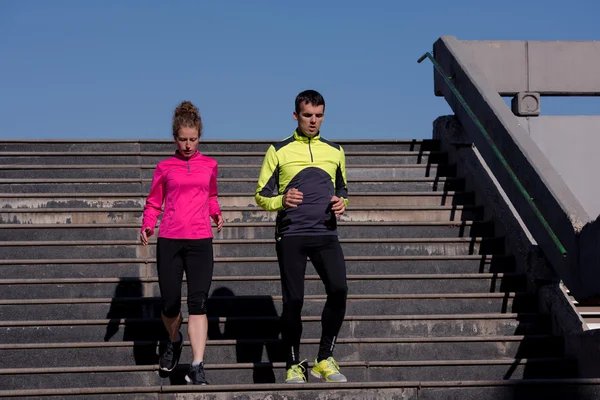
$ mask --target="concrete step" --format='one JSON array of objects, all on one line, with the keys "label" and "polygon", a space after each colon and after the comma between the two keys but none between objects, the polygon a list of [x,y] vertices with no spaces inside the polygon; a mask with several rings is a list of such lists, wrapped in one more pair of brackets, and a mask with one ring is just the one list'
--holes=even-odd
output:
[{"label": "concrete step", "polygon": [[[82,141],[44,140],[2,140],[0,144],[0,152],[28,152],[34,150],[38,152],[136,152],[174,152],[176,148],[172,140],[138,140],[122,141],[118,140],[92,141],[86,140]],[[439,150],[439,141],[430,139],[418,140],[340,140],[334,142],[341,145],[345,151],[422,151]],[[201,152],[229,151],[248,152],[265,152],[271,144],[278,142],[280,140],[200,140],[199,147]]]},{"label": "concrete step", "polygon": [[[369,382],[422,380],[427,382],[477,379],[482,380],[504,377],[511,379],[562,378],[575,376],[573,361],[565,358],[531,358],[529,359],[484,360],[400,361],[376,361],[372,362],[356,361],[339,362],[340,369],[347,377],[350,382]],[[182,363],[168,376],[161,376],[157,365],[71,367],[46,368],[42,367],[0,369],[0,386],[5,390],[17,390],[24,387],[31,389],[58,388],[83,388],[115,385],[122,386],[185,385],[184,378],[189,364]],[[210,385],[225,385],[234,382],[241,384],[283,383],[285,376],[285,363],[255,363],[239,362],[234,364],[206,364],[205,369]],[[315,378],[308,376],[309,382],[316,382]],[[311,359],[309,369],[314,364]]]},{"label": "concrete step", "polygon": [[[105,179],[97,178],[89,181],[71,179],[60,181],[56,180],[50,181],[46,179],[32,180],[17,179],[11,181],[4,179],[4,183],[0,183],[0,193],[51,193],[55,192],[72,193],[148,193],[151,186],[151,179]],[[464,180],[459,178],[445,177],[419,177],[415,178],[362,178],[348,179],[348,187],[354,192],[386,192],[448,190],[453,191],[464,189]],[[238,193],[242,192],[251,193],[256,189],[257,180],[253,178],[225,178],[219,180],[218,185],[219,193]]]},{"label": "concrete step", "polygon": [[587,328],[591,330],[598,329],[600,326],[600,302],[596,299],[592,299],[585,301],[577,301],[571,294],[570,290],[565,287],[568,296],[570,301],[587,326]]},{"label": "concrete step", "polygon": [[[345,255],[350,256],[369,255],[376,256],[423,255],[421,256],[444,255],[497,254],[504,252],[504,239],[500,237],[487,237],[451,238],[343,238],[339,239]],[[28,259],[54,259],[64,257],[67,253],[71,259],[84,258],[121,258],[156,257],[155,239],[151,238],[148,248],[141,245],[139,240],[107,240],[51,241],[47,240],[31,241],[12,241],[0,242],[0,246],[4,260],[23,258],[23,254],[27,254]],[[215,257],[249,257],[261,255],[274,255],[276,240],[272,239],[213,239],[213,252]]]},{"label": "concrete step", "polygon": [[[525,277],[521,274],[505,273],[494,273],[490,274],[477,273],[473,274],[426,274],[386,275],[382,274],[368,275],[347,275],[348,293],[369,295],[380,294],[415,293],[425,294],[442,293],[468,293],[521,291],[526,289]],[[144,293],[150,292],[155,296],[160,296],[157,277],[150,278],[106,278],[20,279],[0,279],[0,299],[81,298],[85,296],[103,298],[112,296],[116,293],[121,296],[137,296],[145,283]],[[280,275],[263,276],[213,276],[212,288],[226,290],[234,296],[250,296],[260,293],[270,293],[277,295],[281,292]],[[325,294],[324,286],[318,275],[305,275],[305,294],[310,295]],[[187,285],[183,285],[182,294],[187,296]]]},{"label": "concrete step", "polygon": [[[444,238],[483,236],[493,236],[493,222],[476,221],[446,222],[442,221],[420,222],[367,222],[341,221],[338,226],[339,236],[343,238],[380,238],[384,237],[423,238],[429,237]],[[139,236],[140,226],[136,224],[36,224],[2,224],[0,228],[0,241],[37,241],[51,239],[55,241],[86,240],[104,241],[109,240],[136,240]],[[215,239],[269,239],[274,237],[275,226],[273,222],[238,223],[230,222],[224,226],[221,232],[214,232]],[[155,232],[155,236],[159,236],[160,226]]]},{"label": "concrete step", "polygon": [[[0,195],[0,208],[108,208],[143,207],[146,201],[147,193],[109,193],[105,194],[83,193],[5,193]],[[352,193],[351,200],[351,206],[407,206],[465,205],[474,203],[474,192],[458,192],[430,191],[428,192],[364,192]],[[219,193],[219,205],[226,207],[243,207],[256,206],[254,195],[250,193]]]},{"label": "concrete step", "polygon": [[[515,267],[513,257],[501,255],[469,255],[465,256],[345,256],[347,273],[351,275],[366,274],[449,274],[513,272]],[[151,258],[117,259],[80,259],[0,260],[0,275],[8,279],[37,279],[85,277],[90,278],[123,278],[156,276],[156,260]],[[274,255],[270,257],[215,257],[214,276],[235,275],[275,275],[279,273],[278,261]],[[307,274],[316,274],[312,263],[307,260]]]},{"label": "concrete step", "polygon": [[[159,162],[172,156],[173,151],[160,152],[33,152],[0,152],[0,165],[55,165],[59,164],[70,165],[121,165],[125,164],[132,165],[155,165]],[[347,165],[382,164],[390,165],[407,164],[446,164],[448,160],[447,153],[424,151],[345,151]],[[216,160],[219,165],[261,165],[264,159],[265,152],[239,152],[223,151],[221,152],[204,152],[203,154]]]},{"label": "concrete step", "polygon": [[[534,295],[522,292],[518,293],[456,293],[369,295],[348,294],[346,316],[371,315],[393,315],[404,314],[409,315],[507,313],[524,313],[537,312],[537,301]],[[124,297],[89,298],[5,299],[0,299],[0,316],[3,321],[21,321],[25,315],[32,320],[62,320],[85,319],[122,318],[160,317],[160,299],[156,297],[142,297],[141,289],[136,295]],[[234,309],[245,315],[281,315],[281,296],[237,296],[230,290],[215,283],[215,289],[211,294],[207,309]],[[306,295],[302,315],[313,316],[321,315],[325,300],[325,295]],[[187,317],[187,298],[183,297],[182,312]],[[127,293],[117,293],[117,296],[127,296]]]},{"label": "concrete step", "polygon": [[513,399],[594,399],[600,397],[600,379],[556,379],[535,379],[435,381],[407,381],[351,382],[339,384],[328,384],[325,392],[321,382],[295,385],[285,384],[253,384],[250,392],[247,384],[210,385],[197,387],[176,385],[115,387],[111,386],[96,388],[34,389],[30,390],[0,391],[0,396],[15,397],[22,399],[39,399],[41,395],[45,400],[71,399],[102,400],[118,398],[128,400],[199,399],[225,400],[271,399],[301,400],[323,398],[324,393],[328,394],[327,398],[338,399],[370,400],[375,398],[379,400],[439,400],[472,399],[500,400]]},{"label": "concrete step", "polygon": [[[339,338],[335,351],[337,361],[367,360],[372,361],[489,359],[543,357],[561,357],[563,353],[563,338],[546,335],[508,336],[404,338]],[[43,365],[47,367],[67,367],[80,366],[154,364],[158,362],[158,354],[163,351],[164,341],[157,350],[157,341],[118,342],[31,343],[27,344],[0,344],[0,356],[6,364],[14,368],[23,368],[35,365]],[[270,362],[285,362],[285,352],[279,339],[249,339],[225,340],[208,340],[205,357],[205,363]],[[315,357],[318,351],[319,339],[301,339],[301,357]],[[240,346],[262,346],[267,350],[243,355],[251,359],[240,359],[239,351]],[[182,360],[191,360],[191,349],[188,341],[184,341]]]},{"label": "concrete step", "polygon": [[[89,208],[33,209],[1,209],[0,214],[0,224],[44,224],[135,223],[141,224],[142,216],[142,208],[117,208],[109,209]],[[375,208],[358,206],[349,208],[339,220],[344,221],[420,221],[454,221],[481,220],[483,209],[477,206],[458,206],[380,206]],[[225,222],[258,222],[275,221],[277,213],[265,211],[258,207],[221,207]]]},{"label": "concrete step", "polygon": [[571,302],[575,308],[577,312],[582,318],[588,329],[598,329],[600,326],[600,303],[597,299],[593,299],[583,302],[578,301],[571,295],[569,290],[567,288],[567,293]]},{"label": "concrete step", "polygon": [[[0,214],[0,338],[0,395],[27,398],[153,398],[272,398],[305,399],[324,395],[322,385],[279,386],[284,374],[278,318],[281,312],[280,284],[273,239],[275,214],[257,209],[252,194],[268,142],[201,142],[202,150],[220,162],[220,199],[228,224],[215,239],[215,273],[209,301],[209,342],[206,359],[211,388],[187,387],[182,380],[192,352],[187,342],[181,365],[170,377],[157,373],[158,343],[166,337],[161,321],[153,246],[141,247],[137,242],[141,212],[156,162],[173,154],[172,141],[139,141],[107,143],[38,142],[16,141],[7,144],[0,141],[0,150],[23,153],[0,155]],[[416,142],[366,141],[345,144],[351,201],[348,213],[339,223],[348,266],[349,300],[336,357],[351,382],[346,385],[328,386],[327,396],[350,398],[464,399],[473,398],[517,398],[527,392],[532,399],[544,392],[548,399],[561,391],[547,389],[548,381],[532,386],[522,386],[520,379],[576,377],[576,364],[563,358],[562,339],[550,336],[549,319],[539,314],[536,295],[527,293],[523,275],[514,273],[514,258],[505,256],[502,238],[494,238],[494,224],[481,222],[483,209],[474,206],[474,193],[465,193],[465,180],[454,178],[456,171],[435,141],[425,145]],[[320,329],[320,317],[325,301],[323,285],[308,262],[302,356],[315,357]],[[187,316],[185,284],[182,311]],[[515,380],[514,387],[498,379]],[[38,154],[25,153],[34,146]]]},{"label": "concrete step", "polygon": [[[155,170],[156,165],[149,164],[145,165],[128,164],[118,165],[88,165],[83,168],[78,165],[2,165],[0,169],[0,181],[12,179],[48,179],[52,180],[63,179],[131,179],[152,178]],[[441,164],[405,164],[400,166],[367,164],[363,165],[347,165],[346,172],[348,179],[372,177],[373,178],[406,178],[444,176],[454,176],[456,172],[456,166]],[[260,165],[252,164],[250,165],[219,165],[218,172],[219,179],[230,178],[250,178],[257,179],[260,172]]]},{"label": "concrete step", "polygon": [[[375,337],[381,338],[388,337],[496,336],[542,334],[552,327],[549,318],[541,314],[496,314],[433,315],[347,316],[338,336],[346,338]],[[0,343],[37,343],[111,341],[166,340],[166,332],[160,318],[106,318],[95,320],[42,320],[0,321]],[[246,316],[238,314],[236,310],[220,310],[210,309],[208,339],[275,338],[280,336],[279,315]],[[321,316],[303,316],[303,338],[319,338],[321,333]],[[181,329],[185,339],[188,340],[186,318]]]}]

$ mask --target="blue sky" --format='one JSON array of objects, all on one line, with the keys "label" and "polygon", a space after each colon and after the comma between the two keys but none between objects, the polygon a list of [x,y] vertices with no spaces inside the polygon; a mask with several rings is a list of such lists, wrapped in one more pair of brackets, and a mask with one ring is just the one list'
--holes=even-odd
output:
[{"label": "blue sky", "polygon": [[[310,88],[322,92],[327,104],[323,135],[332,139],[430,138],[432,122],[439,115],[452,113],[443,99],[433,96],[431,63],[417,64],[416,59],[430,49],[438,36],[451,35],[467,40],[590,40],[599,39],[600,2],[596,0],[570,1],[543,0],[486,2],[471,0],[372,1],[330,0],[304,2],[297,0],[232,0],[210,1],[0,0],[0,138],[31,139],[43,138],[64,139],[169,139],[172,110],[182,100],[191,100],[200,108],[205,126],[204,139],[281,139],[294,131],[293,100],[299,91]],[[600,114],[599,99],[542,99],[543,114]]]}]

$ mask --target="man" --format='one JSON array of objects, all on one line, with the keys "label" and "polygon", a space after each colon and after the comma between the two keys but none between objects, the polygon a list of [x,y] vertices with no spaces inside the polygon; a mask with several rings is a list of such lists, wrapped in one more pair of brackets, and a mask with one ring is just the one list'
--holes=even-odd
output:
[{"label": "man", "polygon": [[283,300],[282,323],[282,337],[286,350],[286,383],[305,383],[308,364],[306,360],[300,361],[299,349],[302,332],[301,314],[304,297],[304,282],[308,255],[325,286],[327,298],[321,317],[322,332],[318,354],[311,372],[313,376],[331,382],[347,382],[346,377],[340,373],[339,368],[333,357],[333,352],[337,336],[345,316],[347,292],[346,269],[343,253],[337,236],[337,220],[345,211],[348,201],[345,168],[345,156],[342,147],[321,137],[320,129],[324,116],[325,103],[322,95],[312,89],[297,94],[293,116],[299,125],[292,136],[269,147],[264,158],[255,194],[256,203],[265,210],[278,212],[276,220],[276,248],[281,278]]}]

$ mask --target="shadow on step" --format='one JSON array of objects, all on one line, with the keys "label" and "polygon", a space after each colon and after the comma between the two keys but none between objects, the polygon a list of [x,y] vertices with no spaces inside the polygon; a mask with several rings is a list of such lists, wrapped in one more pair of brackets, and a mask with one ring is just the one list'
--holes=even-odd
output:
[{"label": "shadow on step", "polygon": [[[148,329],[147,324],[139,323],[139,321],[152,316],[152,310],[146,310],[149,306],[140,301],[135,301],[143,297],[143,283],[136,279],[122,279],[118,284],[115,290],[112,302],[106,317],[109,321],[103,341],[108,342],[117,333],[122,326],[123,341],[128,342],[133,342],[133,350],[134,360],[136,365],[152,365],[158,363],[156,332],[154,329]],[[122,301],[123,298],[134,300],[132,301]]]},{"label": "shadow on step", "polygon": [[[514,358],[513,362],[505,368],[503,376],[497,376],[501,380],[524,381],[503,389],[506,395],[510,394],[511,399],[528,399],[546,398],[559,399],[590,400],[597,397],[590,396],[589,388],[561,382],[557,380],[577,378],[577,367],[575,361],[565,357],[565,342],[563,336],[552,335],[552,324],[548,316],[539,313],[536,297],[523,293],[516,295],[513,301],[512,308],[503,308],[502,312],[515,313],[518,323],[513,334],[516,340],[512,343],[499,344],[504,352],[507,358]],[[541,386],[535,382],[542,379],[546,382]]]},{"label": "shadow on step", "polygon": [[220,287],[214,290],[209,300],[208,315],[209,321],[208,340],[235,340],[236,363],[253,363],[253,383],[276,383],[274,372],[271,363],[282,360],[281,351],[277,341],[280,331],[278,315],[271,296],[236,296],[232,290],[226,287]]}]

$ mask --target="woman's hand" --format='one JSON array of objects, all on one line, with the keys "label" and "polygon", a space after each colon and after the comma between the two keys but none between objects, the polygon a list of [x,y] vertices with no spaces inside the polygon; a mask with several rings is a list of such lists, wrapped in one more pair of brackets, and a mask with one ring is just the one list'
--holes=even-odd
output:
[{"label": "woman's hand", "polygon": [[221,231],[224,224],[224,220],[221,214],[216,214],[218,215],[213,215],[212,218],[213,220],[217,226],[217,231],[219,232]]},{"label": "woman's hand", "polygon": [[153,235],[153,230],[149,227],[147,227],[140,232],[140,239],[143,245],[146,246],[148,243],[148,238]]}]

